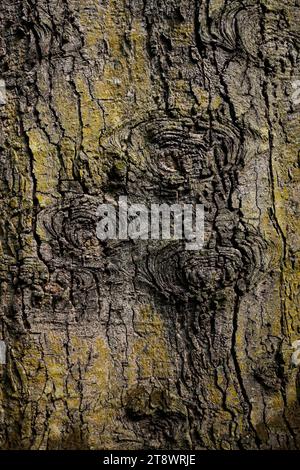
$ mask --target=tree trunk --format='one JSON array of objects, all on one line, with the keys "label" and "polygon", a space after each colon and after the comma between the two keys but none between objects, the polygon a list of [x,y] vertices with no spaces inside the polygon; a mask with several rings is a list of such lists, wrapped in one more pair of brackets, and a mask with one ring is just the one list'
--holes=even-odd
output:
[{"label": "tree trunk", "polygon": [[[300,448],[299,373],[297,351],[291,345],[300,338],[299,295],[300,226],[299,221],[299,99],[300,2],[291,0],[2,0],[0,6],[1,32],[0,53],[2,86],[0,160],[1,215],[0,232],[1,345],[7,351],[1,367],[0,445],[2,449],[289,449]],[[205,210],[205,244],[201,251],[187,251],[181,241],[99,240],[96,233],[98,205],[126,195],[131,202],[204,204]]]}]

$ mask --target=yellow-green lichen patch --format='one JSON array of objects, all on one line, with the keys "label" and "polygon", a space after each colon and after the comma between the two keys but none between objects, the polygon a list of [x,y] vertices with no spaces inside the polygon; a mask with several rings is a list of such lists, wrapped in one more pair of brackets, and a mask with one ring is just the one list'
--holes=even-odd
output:
[{"label": "yellow-green lichen patch", "polygon": [[53,202],[55,196],[58,197],[57,189],[59,176],[59,164],[57,156],[57,150],[55,146],[50,143],[42,130],[36,128],[28,131],[27,133],[29,140],[29,144],[33,159],[33,170],[36,181],[36,185],[37,197],[41,207],[45,207]]},{"label": "yellow-green lichen patch", "polygon": [[[61,331],[49,331],[41,335],[33,336],[15,344],[10,356],[9,373],[9,381],[10,385],[5,398],[17,400],[14,413],[7,416],[7,420],[19,420],[18,413],[23,415],[20,437],[23,441],[24,446],[36,449],[55,448],[62,448],[68,439],[69,429],[79,429],[82,441],[77,443],[78,448],[92,448],[109,447],[117,408],[120,408],[120,388],[114,371],[114,367],[106,340],[101,337],[90,339]],[[34,440],[31,435],[32,426],[37,430]],[[26,401],[23,407],[23,399],[26,395]]]},{"label": "yellow-green lichen patch", "polygon": [[81,128],[82,138],[81,144],[84,154],[80,154],[80,161],[79,174],[82,180],[90,181],[90,175],[92,175],[92,181],[89,182],[97,187],[101,185],[102,179],[102,173],[103,159],[99,149],[99,139],[104,127],[103,114],[94,97],[90,94],[89,83],[80,75],[75,76],[75,84],[77,91],[80,96],[80,112],[82,124],[82,130]]},{"label": "yellow-green lichen patch", "polygon": [[173,369],[167,345],[165,328],[159,315],[149,306],[143,306],[137,314],[134,323],[134,329],[136,333],[130,342],[128,354],[129,362],[127,371],[128,385],[132,386],[139,380],[148,380],[152,378],[159,380],[162,379],[171,379],[173,373]]},{"label": "yellow-green lichen patch", "polygon": [[209,12],[212,16],[217,13],[222,9],[223,9],[224,5],[224,0],[210,0],[209,5]]}]

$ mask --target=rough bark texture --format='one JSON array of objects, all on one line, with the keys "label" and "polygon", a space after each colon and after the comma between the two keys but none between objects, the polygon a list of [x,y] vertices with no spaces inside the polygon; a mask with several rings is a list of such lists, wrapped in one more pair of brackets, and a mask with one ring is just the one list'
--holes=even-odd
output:
[{"label": "rough bark texture", "polygon": [[[0,76],[7,84],[7,103],[1,106],[0,166],[1,210],[0,231],[1,335],[7,346],[7,363],[1,366],[1,449],[136,449],[140,448],[225,449],[292,449],[300,447],[299,368],[291,366],[292,342],[300,339],[299,296],[299,117],[300,107],[292,102],[292,83],[299,78],[300,4],[295,0],[1,0]],[[96,209],[99,203],[125,194],[136,202],[202,202],[206,209],[206,242],[203,251],[189,252],[178,242],[113,241],[102,243],[96,238]]]}]

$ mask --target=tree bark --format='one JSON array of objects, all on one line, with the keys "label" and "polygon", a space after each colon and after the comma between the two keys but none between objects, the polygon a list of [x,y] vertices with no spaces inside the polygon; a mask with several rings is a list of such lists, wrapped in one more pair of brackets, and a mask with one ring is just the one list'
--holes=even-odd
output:
[{"label": "tree bark", "polygon": [[[0,76],[6,85],[6,102],[1,105],[0,164],[1,212],[0,235],[0,338],[7,347],[6,363],[1,366],[0,448],[4,449],[294,449],[300,447],[299,372],[292,343],[300,338],[299,295],[299,106],[295,94],[299,71],[300,29],[300,3],[294,0],[1,0]],[[102,242],[96,236],[97,206],[124,195],[133,203],[202,203],[205,208],[205,245],[201,251],[187,251],[180,241],[113,240]]]}]

